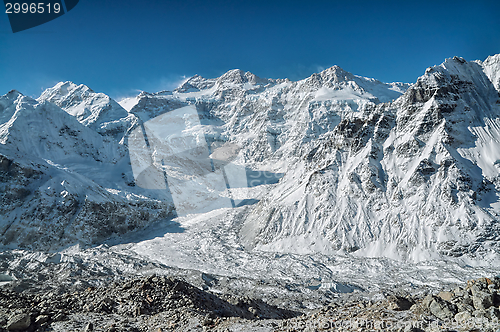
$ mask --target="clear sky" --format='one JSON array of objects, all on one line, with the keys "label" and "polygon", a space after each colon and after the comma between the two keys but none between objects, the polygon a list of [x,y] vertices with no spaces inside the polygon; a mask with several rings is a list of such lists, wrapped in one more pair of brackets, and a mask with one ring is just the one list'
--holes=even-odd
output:
[{"label": "clear sky", "polygon": [[188,0],[176,1],[163,0],[137,1],[81,0],[75,8],[58,19],[28,30],[13,34],[4,11],[0,13],[0,96],[13,89],[37,98],[42,90],[59,82],[68,80],[87,85],[96,91],[106,93],[115,98],[134,95],[140,90],[152,92],[174,88],[183,78],[198,74],[205,77],[216,77],[231,69],[238,68],[265,77],[298,80],[336,64],[350,72],[388,82],[396,81],[413,82],[431,65],[440,64],[445,58],[457,55],[469,60],[484,59],[489,55],[500,53],[500,1],[388,1],[253,0],[237,1]]}]

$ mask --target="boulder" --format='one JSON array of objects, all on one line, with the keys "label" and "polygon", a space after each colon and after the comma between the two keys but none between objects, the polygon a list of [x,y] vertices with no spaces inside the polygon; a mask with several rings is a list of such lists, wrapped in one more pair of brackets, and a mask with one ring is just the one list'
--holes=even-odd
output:
[{"label": "boulder", "polygon": [[441,291],[437,296],[446,301],[450,302],[454,296],[454,294],[453,292],[445,291]]},{"label": "boulder", "polygon": [[388,297],[388,303],[389,301],[388,309],[391,310],[400,311],[409,310],[414,303],[414,302],[406,298],[400,296],[394,295],[392,295]]},{"label": "boulder", "polygon": [[489,312],[485,310],[476,310],[473,312],[473,316],[476,318],[480,318],[478,319],[484,318],[489,319]]},{"label": "boulder", "polygon": [[429,307],[430,312],[436,317],[443,320],[450,319],[454,318],[454,317],[457,312],[457,307],[453,304],[441,299],[436,297],[430,302]]},{"label": "boulder", "polygon": [[470,306],[473,306],[473,302],[472,295],[468,293],[470,292],[465,292],[462,301],[461,299],[462,304]]},{"label": "boulder", "polygon": [[433,295],[430,294],[428,295],[423,299],[422,304],[423,307],[428,309],[430,304],[435,298]]},{"label": "boulder", "polygon": [[31,318],[29,314],[25,313],[19,313],[21,314],[16,314],[10,317],[7,324],[7,330],[12,331],[16,331],[28,329],[31,324]]},{"label": "boulder", "polygon": [[462,297],[464,296],[466,292],[464,288],[459,286],[460,287],[456,287],[453,291],[454,296],[458,297]]},{"label": "boulder", "polygon": [[492,306],[493,306],[494,300],[494,294],[488,292],[482,291],[472,288],[473,292],[473,294],[472,298],[474,307],[478,310],[485,310]]}]

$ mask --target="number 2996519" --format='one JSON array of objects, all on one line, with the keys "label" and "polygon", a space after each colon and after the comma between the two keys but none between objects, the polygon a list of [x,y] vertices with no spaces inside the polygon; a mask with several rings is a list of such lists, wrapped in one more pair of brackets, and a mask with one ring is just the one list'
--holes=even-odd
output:
[{"label": "number 2996519", "polygon": [[17,14],[21,13],[25,14],[29,13],[34,14],[53,13],[58,14],[61,10],[61,5],[58,3],[5,3],[7,15],[12,13]]}]

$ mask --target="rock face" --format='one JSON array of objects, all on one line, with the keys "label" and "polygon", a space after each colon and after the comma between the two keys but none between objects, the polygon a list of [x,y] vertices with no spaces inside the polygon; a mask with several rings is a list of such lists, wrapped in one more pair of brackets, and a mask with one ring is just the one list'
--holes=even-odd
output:
[{"label": "rock face", "polygon": [[438,318],[445,320],[448,319],[454,318],[455,314],[457,313],[457,309],[455,305],[448,302],[444,300],[438,298],[434,298],[429,304],[429,309],[432,314]]},{"label": "rock face", "polygon": [[0,160],[3,166],[0,172],[0,186],[2,190],[0,206],[0,229],[2,236],[1,243],[5,245],[15,245],[27,248],[47,249],[56,244],[61,247],[79,243],[84,245],[101,243],[112,235],[123,235],[135,229],[144,227],[156,220],[171,218],[172,208],[171,203],[137,196],[126,196],[111,192],[104,187],[90,180],[54,166],[21,161],[17,162],[12,158],[0,154]]},{"label": "rock face", "polygon": [[496,89],[500,91],[500,54],[496,54],[498,55],[489,56],[484,62],[477,61],[484,69],[485,74],[487,75],[490,80],[494,85]]},{"label": "rock face", "polygon": [[[336,66],[297,82],[279,79],[262,79],[251,73],[233,69],[215,80],[194,76],[175,90],[140,94],[124,109],[107,96],[93,92],[88,87],[67,82],[58,84],[34,100],[14,91],[0,98],[0,143],[2,190],[0,230],[4,244],[36,248],[46,243],[45,248],[80,242],[93,243],[176,215],[174,194],[200,198],[207,192],[239,202],[256,201],[234,216],[241,227],[240,238],[247,249],[307,253],[355,252],[359,256],[381,256],[422,261],[439,255],[460,256],[466,254],[480,258],[498,249],[500,229],[498,204],[500,149],[500,97],[498,87],[498,55],[484,61],[468,62],[457,56],[429,69],[414,84],[384,83],[351,74]],[[131,134],[149,132],[148,122],[185,107],[197,113],[197,120],[184,130],[203,132],[193,138],[207,146],[207,155],[230,146],[231,155],[220,168],[230,162],[244,171],[248,180],[255,172],[271,180],[229,188],[202,181],[185,190],[153,190],[136,185],[140,180],[132,170],[129,151]],[[144,156],[154,159],[149,170],[157,170],[162,183],[182,165],[183,171],[197,168],[195,163],[181,155],[174,167],[162,158],[155,142],[144,139]],[[189,180],[187,172],[179,183]]]}]

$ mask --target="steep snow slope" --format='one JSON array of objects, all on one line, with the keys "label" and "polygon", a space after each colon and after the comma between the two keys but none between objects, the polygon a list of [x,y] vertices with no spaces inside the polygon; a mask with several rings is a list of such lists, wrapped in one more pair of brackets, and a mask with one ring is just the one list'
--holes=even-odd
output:
[{"label": "steep snow slope", "polygon": [[496,89],[500,91],[500,54],[496,54],[498,55],[489,56],[484,62],[478,61],[477,62],[483,66],[485,74],[486,74],[495,87]]},{"label": "steep snow slope", "polygon": [[498,124],[500,113],[498,92],[478,64],[455,58],[428,69],[424,75],[398,99],[392,103],[375,106],[368,104],[356,113],[347,114],[330,134],[319,140],[296,169],[287,173],[278,186],[249,214],[241,233],[247,246],[267,250],[308,252],[313,251],[343,250],[365,256],[385,256],[415,260],[438,258],[437,254],[458,255],[468,253],[480,256],[499,250],[500,228],[498,221],[498,171],[496,167],[499,147]]}]

